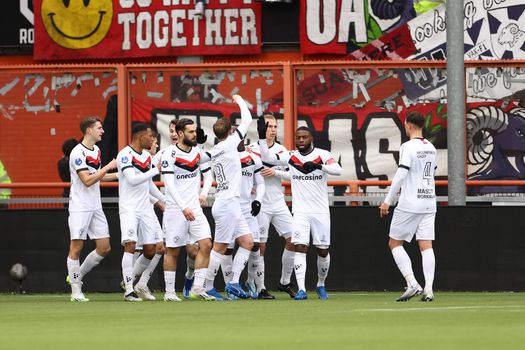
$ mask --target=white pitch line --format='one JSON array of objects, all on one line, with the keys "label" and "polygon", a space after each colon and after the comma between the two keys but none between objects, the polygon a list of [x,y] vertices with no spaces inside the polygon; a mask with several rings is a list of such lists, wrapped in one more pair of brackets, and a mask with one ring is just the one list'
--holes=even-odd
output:
[{"label": "white pitch line", "polygon": [[465,310],[474,309],[472,310],[481,309],[499,309],[514,308],[521,309],[525,308],[525,305],[507,305],[505,306],[462,306],[440,307],[432,307],[426,308],[422,307],[404,308],[393,308],[371,309],[358,309],[353,311],[362,312],[393,312],[422,311],[433,311],[456,310]]}]

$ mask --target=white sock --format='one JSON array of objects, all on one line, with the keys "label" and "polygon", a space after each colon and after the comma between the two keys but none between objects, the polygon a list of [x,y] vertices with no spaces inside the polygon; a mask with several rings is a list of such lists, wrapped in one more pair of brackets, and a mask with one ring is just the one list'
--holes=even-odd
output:
[{"label": "white sock", "polygon": [[306,291],[305,285],[306,265],[306,253],[295,252],[294,257],[294,269],[297,282],[298,286],[298,289],[301,290]]},{"label": "white sock", "polygon": [[195,259],[194,259],[189,256],[188,255],[186,260],[187,264],[187,268],[185,276],[187,279],[191,279],[194,277],[195,269]]},{"label": "white sock", "polygon": [[125,286],[125,293],[126,295],[132,292],[133,292],[133,283],[134,279],[133,270],[133,255],[132,253],[124,252],[122,259],[121,265],[122,267],[123,279]]},{"label": "white sock", "polygon": [[265,269],[264,256],[259,255],[259,261],[258,268],[255,275],[255,282],[257,289],[258,294],[262,289],[266,289],[264,281],[265,273]]},{"label": "white sock", "polygon": [[244,248],[240,247],[239,247],[235,256],[233,260],[232,269],[232,274],[233,274],[232,278],[231,283],[239,283],[240,276],[245,267],[249,257],[250,253],[250,251]]},{"label": "white sock", "polygon": [[210,254],[209,266],[208,267],[206,274],[206,278],[205,285],[206,291],[208,291],[214,288],[214,280],[223,259],[223,255],[213,250],[212,250]]},{"label": "white sock", "polygon": [[140,279],[138,283],[142,285],[147,286],[148,283],[163,254],[155,254],[153,258],[151,260],[147,267],[141,275]]},{"label": "white sock", "polygon": [[175,293],[175,285],[176,275],[176,271],[164,271],[164,273],[165,289],[166,293]]},{"label": "white sock", "polygon": [[283,251],[282,258],[282,267],[280,283],[284,285],[286,285],[290,283],[292,272],[293,274],[294,266],[294,258],[295,252],[291,251],[290,251],[285,248]]},{"label": "white sock", "polygon": [[425,291],[433,291],[433,284],[435,269],[435,257],[434,252],[432,248],[425,250],[421,252],[423,269],[425,281]]},{"label": "white sock", "polygon": [[230,283],[233,275],[232,272],[233,256],[231,255],[223,255],[222,257],[221,266],[221,270],[223,274],[224,282],[225,284]]},{"label": "white sock", "polygon": [[205,281],[207,272],[207,268],[202,268],[200,269],[195,269],[194,274],[195,279],[194,280],[193,286],[203,288],[204,286]]},{"label": "white sock", "polygon": [[413,272],[410,258],[406,252],[403,246],[398,246],[391,251],[398,268],[406,280],[408,286],[416,286],[417,282],[414,276]]},{"label": "white sock", "polygon": [[80,285],[81,277],[79,260],[73,260],[68,257],[66,262],[72,291],[72,294],[79,294],[81,290]]},{"label": "white sock", "polygon": [[146,270],[149,265],[151,261],[151,259],[147,259],[144,255],[141,255],[136,261],[134,265],[133,266],[133,273],[135,277],[139,276]]},{"label": "white sock", "polygon": [[330,255],[329,253],[326,257],[322,257],[318,256],[317,260],[318,274],[318,280],[317,287],[324,286],[325,286],[325,280],[328,274],[329,269],[330,265]]},{"label": "white sock", "polygon": [[133,253],[133,265],[134,265],[136,261],[142,253],[143,252],[137,251]]},{"label": "white sock", "polygon": [[258,249],[256,252],[252,251],[250,252],[248,262],[248,268],[247,273],[248,271],[247,281],[250,282],[254,282],[255,278],[258,268],[260,252]]},{"label": "white sock", "polygon": [[104,258],[104,257],[100,255],[95,251],[97,250],[93,250],[85,259],[81,265],[80,266],[80,280],[82,280],[87,273],[88,273],[101,262]]}]

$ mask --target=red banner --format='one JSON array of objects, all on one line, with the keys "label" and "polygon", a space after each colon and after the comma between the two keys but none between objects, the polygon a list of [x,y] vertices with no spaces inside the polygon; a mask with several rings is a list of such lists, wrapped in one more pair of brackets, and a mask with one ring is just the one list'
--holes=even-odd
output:
[{"label": "red banner", "polygon": [[261,52],[261,4],[244,0],[230,0],[214,1],[207,4],[203,17],[195,16],[194,0],[71,0],[67,2],[59,0],[34,0],[35,20],[35,32],[34,59],[42,60],[100,58],[119,58],[190,55],[245,54],[257,54]]}]

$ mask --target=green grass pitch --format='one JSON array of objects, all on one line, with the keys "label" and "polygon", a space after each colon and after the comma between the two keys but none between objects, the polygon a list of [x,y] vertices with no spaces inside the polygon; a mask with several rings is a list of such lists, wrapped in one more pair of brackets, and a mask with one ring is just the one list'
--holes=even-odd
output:
[{"label": "green grass pitch", "polygon": [[[166,303],[162,301],[135,303],[123,302],[121,294],[86,294],[92,300],[87,303],[71,303],[68,295],[0,295],[0,349],[66,349],[70,350],[137,349],[267,349],[437,349],[525,349],[525,293],[436,293],[436,301],[425,304],[416,299],[403,303],[393,302],[400,293],[331,293],[328,301],[319,301],[311,291],[307,301],[294,301],[279,292],[277,301],[264,300],[215,302],[185,301],[178,303]],[[160,301],[163,294],[156,293]]]}]

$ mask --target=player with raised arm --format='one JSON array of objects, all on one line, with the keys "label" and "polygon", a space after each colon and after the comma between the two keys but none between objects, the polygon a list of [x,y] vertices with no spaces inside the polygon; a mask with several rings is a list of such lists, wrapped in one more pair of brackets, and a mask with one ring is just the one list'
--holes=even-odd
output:
[{"label": "player with raised arm", "polygon": [[[70,245],[67,259],[68,281],[71,286],[71,301],[85,302],[89,301],[82,292],[82,280],[85,275],[101,262],[103,258],[109,254],[110,250],[109,229],[106,217],[102,209],[100,194],[100,181],[111,181],[117,179],[117,173],[107,173],[111,170],[116,168],[115,158],[105,166],[101,168],[101,153],[96,143],[100,141],[104,133],[100,117],[86,117],[80,123],[80,129],[84,135],[82,141],[74,147],[69,156],[69,166],[71,177],[71,182],[68,225],[70,230]],[[80,266],[79,262],[80,254],[87,237],[95,241],[96,248],[86,257]]]},{"label": "player with raised arm", "polygon": [[223,117],[217,120],[213,127],[214,132],[219,142],[207,153],[212,162],[214,172],[217,185],[215,196],[215,201],[212,207],[212,212],[215,222],[215,237],[206,279],[206,287],[208,294],[212,295],[219,299],[225,299],[213,288],[214,280],[229,244],[235,239],[239,247],[233,260],[232,269],[232,281],[226,284],[226,292],[241,298],[248,298],[249,296],[242,288],[239,283],[240,276],[248,260],[250,252],[253,247],[253,238],[242,212],[240,204],[240,196],[242,176],[241,163],[237,149],[239,143],[243,140],[252,121],[252,117],[245,101],[238,95],[234,95],[233,100],[239,105],[241,112],[241,123],[232,134],[231,120]]},{"label": "player with raised arm", "polygon": [[[141,301],[133,288],[134,276],[140,275],[148,266],[155,253],[158,232],[155,230],[157,217],[150,202],[150,193],[158,199],[165,201],[165,197],[153,183],[152,178],[159,173],[159,167],[152,167],[151,163],[152,159],[148,151],[151,147],[153,140],[151,128],[145,124],[138,124],[133,127],[131,144],[120,151],[117,157],[119,176],[119,211],[121,230],[121,241],[124,247],[124,252],[122,260],[122,269],[125,288],[124,300],[129,301]],[[133,265],[133,257],[137,241],[143,243],[143,253]]]},{"label": "player with raised arm", "polygon": [[300,300],[308,299],[305,285],[306,265],[306,256],[311,234],[313,243],[317,250],[318,281],[316,291],[320,299],[328,299],[325,283],[330,264],[329,248],[330,244],[330,215],[329,211],[326,174],[340,175],[342,171],[340,166],[329,152],[313,146],[313,137],[311,131],[306,127],[299,127],[295,134],[295,143],[297,150],[282,154],[276,154],[269,151],[266,139],[267,122],[261,117],[258,121],[259,142],[263,162],[283,166],[289,165],[291,176],[293,223],[292,242],[295,246],[294,269],[299,291],[293,299]]},{"label": "player with raised arm", "polygon": [[[264,258],[269,231],[270,223],[274,226],[279,236],[285,239],[285,247],[283,251],[281,260],[282,264],[281,276],[278,286],[278,290],[288,293],[292,299],[296,294],[291,285],[291,278],[294,267],[294,262],[295,248],[291,241],[292,233],[292,216],[284,198],[282,180],[290,180],[290,176],[286,167],[273,166],[272,164],[266,163],[260,173],[264,177],[266,190],[262,202],[262,208],[261,212],[257,217],[260,229],[260,235],[259,233],[261,258],[259,269],[262,274],[262,281],[263,285],[258,297],[262,299],[275,299],[266,289],[264,285]],[[275,117],[269,113],[262,116],[267,124],[266,138],[266,143],[270,152],[278,155],[288,153],[287,148],[276,142],[277,128],[277,123]],[[260,156],[261,152],[258,143],[255,143],[250,146],[251,151]]]},{"label": "player with raised arm", "polygon": [[[435,259],[432,242],[435,238],[435,228],[436,202],[434,177],[437,166],[435,147],[427,140],[423,138],[422,131],[424,124],[424,116],[419,112],[409,112],[406,117],[405,124],[405,131],[410,140],[402,144],[399,151],[400,156],[399,165],[386,198],[379,208],[381,217],[388,215],[390,207],[393,203],[398,191],[402,188],[401,194],[391,222],[389,237],[389,247],[396,263],[407,284],[406,290],[396,301],[406,301],[423,292],[421,301],[430,301],[434,300],[433,289],[433,284],[435,268]],[[413,239],[415,234],[421,253],[425,284],[423,291],[414,276],[411,261],[403,246],[404,241],[409,242]]]},{"label": "player with raised arm", "polygon": [[[180,301],[175,292],[175,282],[177,262],[181,247],[186,245],[188,241],[197,242],[199,247],[195,261],[195,279],[189,295],[192,299],[215,300],[213,296],[208,295],[204,288],[204,284],[211,251],[211,232],[208,221],[201,208],[201,202],[206,198],[213,181],[209,163],[202,160],[202,150],[198,147],[197,130],[195,123],[191,119],[183,118],[178,121],[176,125],[179,140],[177,144],[172,146],[162,155],[162,167],[167,193],[167,208],[164,215],[163,224],[166,237],[166,245],[167,249],[164,261],[164,274],[166,289],[164,301]],[[204,184],[201,191],[201,173],[204,177]]]},{"label": "player with raised arm", "polygon": [[[245,148],[244,141],[241,141],[238,146],[239,155],[241,163],[242,172],[242,176],[240,198],[241,209],[244,217],[252,233],[254,244],[248,260],[248,276],[246,284],[251,298],[257,298],[264,286],[261,260],[263,259],[260,253],[259,239],[259,226],[257,221],[257,217],[260,212],[262,199],[265,193],[265,182],[260,172],[264,168],[260,157],[253,153],[248,153]],[[252,193],[255,188],[255,197]],[[222,264],[221,268],[226,268]]]}]

